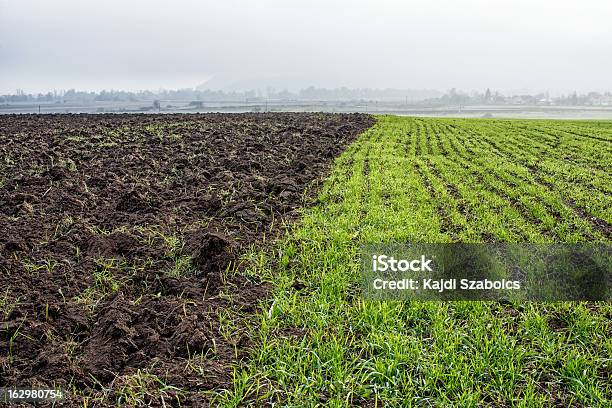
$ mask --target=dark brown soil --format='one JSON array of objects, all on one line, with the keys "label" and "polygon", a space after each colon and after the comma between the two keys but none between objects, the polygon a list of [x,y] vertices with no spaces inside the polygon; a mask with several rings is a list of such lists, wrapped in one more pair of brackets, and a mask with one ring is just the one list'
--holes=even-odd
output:
[{"label": "dark brown soil", "polygon": [[[113,405],[119,402],[173,406],[206,406],[206,391],[231,387],[230,364],[245,355],[250,341],[242,317],[253,313],[267,293],[267,285],[234,272],[244,267],[238,260],[247,247],[279,232],[283,219],[291,219],[319,185],[334,159],[358,134],[374,123],[367,115],[289,114],[131,115],[46,115],[0,116],[0,386],[64,387],[70,396],[66,404],[83,406],[83,396],[90,396],[87,406]],[[170,387],[161,392],[158,380]]]}]

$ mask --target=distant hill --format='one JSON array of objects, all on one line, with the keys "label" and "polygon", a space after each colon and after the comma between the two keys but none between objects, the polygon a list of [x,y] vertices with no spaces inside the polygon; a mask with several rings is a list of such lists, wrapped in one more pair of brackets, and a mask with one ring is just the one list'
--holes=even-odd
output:
[{"label": "distant hill", "polygon": [[267,77],[236,80],[226,76],[217,76],[196,87],[196,91],[253,92],[258,96],[267,97],[327,100],[342,100],[369,99],[407,101],[412,102],[441,97],[442,93],[436,90],[420,89],[395,89],[391,88],[383,89],[359,88],[358,89],[345,87],[319,85],[315,87],[308,78],[290,77]]}]

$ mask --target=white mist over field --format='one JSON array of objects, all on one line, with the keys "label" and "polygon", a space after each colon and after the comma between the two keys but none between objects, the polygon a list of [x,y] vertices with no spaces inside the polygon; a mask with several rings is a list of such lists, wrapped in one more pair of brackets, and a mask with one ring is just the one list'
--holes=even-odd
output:
[{"label": "white mist over field", "polygon": [[135,0],[75,1],[0,0],[0,94],[22,89],[26,92],[45,92],[50,90],[74,88],[86,90],[117,89],[131,90],[204,86],[221,89],[245,89],[270,86],[292,90],[312,85],[323,87],[445,89],[455,87],[468,90],[492,87],[503,90],[565,91],[612,90],[612,2],[591,0],[580,1],[548,0],[479,0],[395,1],[313,0],[300,2],[277,0],[244,1]]}]

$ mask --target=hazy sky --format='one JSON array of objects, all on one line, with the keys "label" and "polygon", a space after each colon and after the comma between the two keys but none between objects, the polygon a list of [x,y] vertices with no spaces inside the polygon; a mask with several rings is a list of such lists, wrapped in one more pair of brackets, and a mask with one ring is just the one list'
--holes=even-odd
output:
[{"label": "hazy sky", "polygon": [[295,88],[309,85],[322,86],[425,88],[445,90],[453,87],[469,90],[489,87],[502,90],[612,90],[612,0],[429,0],[425,1],[291,0],[192,0],[89,0],[0,0],[0,93],[14,92],[18,88],[31,92],[74,88],[87,90],[114,89],[146,89],[194,87],[211,79],[210,86],[290,85]]}]

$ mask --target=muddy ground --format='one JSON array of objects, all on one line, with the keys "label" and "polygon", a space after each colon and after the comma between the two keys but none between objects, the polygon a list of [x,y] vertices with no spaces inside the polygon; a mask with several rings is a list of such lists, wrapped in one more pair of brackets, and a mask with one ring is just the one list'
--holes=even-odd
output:
[{"label": "muddy ground", "polygon": [[119,402],[173,406],[202,406],[208,402],[207,391],[231,387],[230,364],[248,353],[249,337],[240,317],[254,312],[267,291],[266,285],[239,272],[245,265],[239,258],[251,246],[270,241],[316,191],[334,159],[358,134],[373,124],[371,116],[346,114],[269,114],[145,115],[46,115],[0,116],[0,386],[61,387],[68,391],[67,405],[105,406]]}]

